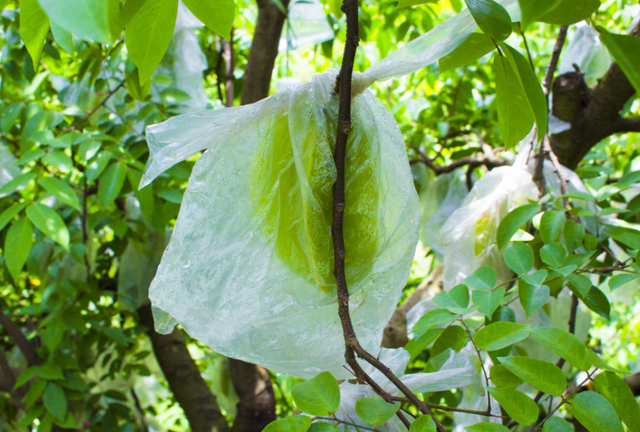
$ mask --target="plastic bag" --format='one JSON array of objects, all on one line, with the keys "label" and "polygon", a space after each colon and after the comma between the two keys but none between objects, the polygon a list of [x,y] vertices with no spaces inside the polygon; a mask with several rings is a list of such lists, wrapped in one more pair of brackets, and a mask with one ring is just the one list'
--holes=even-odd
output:
[{"label": "plastic bag", "polygon": [[[151,157],[141,183],[142,188],[169,167],[207,148],[195,165],[172,236],[149,292],[158,331],[169,332],[176,319],[191,336],[222,354],[259,364],[274,371],[309,378],[322,371],[331,371],[338,379],[351,377],[343,367],[344,342],[336,304],[330,220],[335,169],[332,153],[336,135],[337,101],[333,93],[337,70],[314,76],[310,82],[278,91],[275,95],[251,105],[183,115],[146,128]],[[405,145],[394,118],[366,88],[376,79],[384,79],[414,71],[449,53],[477,27],[467,11],[462,13],[400,50],[365,73],[355,76],[352,104],[352,129],[347,146],[345,232],[347,280],[349,284],[351,317],[361,345],[374,354],[378,352],[383,329],[392,314],[409,274],[418,237],[419,206],[408,163]],[[507,0],[502,3],[517,11],[517,0]]]},{"label": "plastic bag", "polygon": [[455,211],[439,231],[439,241],[444,247],[444,263],[445,267],[443,281],[444,291],[449,289],[460,283],[478,268],[486,265],[494,267],[500,283],[510,278],[512,272],[506,265],[495,242],[498,225],[510,210],[527,203],[529,199],[538,199],[538,189],[532,179],[532,174],[524,167],[515,165],[496,168],[486,174],[476,183],[460,208]]},{"label": "plastic bag", "polygon": [[612,62],[610,55],[599,39],[597,31],[590,25],[583,21],[577,24],[576,30],[570,35],[568,45],[563,51],[558,71],[559,75],[569,72],[575,72],[574,63],[584,74],[584,78],[588,86],[593,86],[599,78],[605,74]]},{"label": "plastic bag", "polygon": [[335,35],[333,30],[328,21],[322,5],[319,0],[295,0],[290,3],[288,10],[287,19],[279,45],[279,51],[284,52],[288,49],[296,49],[303,45],[314,44],[318,44],[333,39]]},{"label": "plastic bag", "polygon": [[20,168],[15,164],[16,160],[14,156],[10,152],[3,144],[0,144],[0,187],[4,185],[10,181],[21,173]]}]

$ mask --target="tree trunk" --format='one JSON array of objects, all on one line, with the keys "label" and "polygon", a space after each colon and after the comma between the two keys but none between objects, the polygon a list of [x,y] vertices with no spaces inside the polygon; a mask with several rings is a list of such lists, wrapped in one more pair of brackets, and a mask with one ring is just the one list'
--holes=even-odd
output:
[{"label": "tree trunk", "polygon": [[161,335],[154,330],[154,322],[150,304],[138,309],[138,314],[143,325],[147,326],[154,352],[171,390],[183,410],[189,422],[192,432],[229,432],[229,426],[225,418],[220,411],[215,397],[202,377],[196,364],[190,355],[183,336],[177,327],[170,335]]}]

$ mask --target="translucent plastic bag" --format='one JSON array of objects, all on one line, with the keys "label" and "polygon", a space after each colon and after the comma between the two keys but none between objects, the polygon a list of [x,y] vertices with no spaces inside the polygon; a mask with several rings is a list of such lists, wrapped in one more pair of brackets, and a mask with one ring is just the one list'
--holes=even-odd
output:
[{"label": "translucent plastic bag", "polygon": [[335,35],[333,30],[328,21],[321,2],[318,0],[294,0],[289,4],[287,19],[279,45],[279,51],[283,52],[289,49],[296,49],[304,45],[313,44],[318,44],[333,39]]},{"label": "translucent plastic bag", "polygon": [[511,270],[507,267],[495,242],[498,225],[511,209],[527,203],[529,199],[538,199],[538,189],[532,179],[532,175],[524,166],[508,166],[496,168],[486,174],[476,183],[460,208],[454,212],[439,231],[439,240],[444,246],[444,263],[445,267],[443,281],[445,291],[460,283],[478,268],[485,265],[492,266],[496,271],[499,283],[510,278]]},{"label": "translucent plastic bag", "polygon": [[[151,156],[140,186],[144,186],[169,167],[207,148],[195,165],[171,239],[150,289],[158,331],[170,331],[175,318],[192,336],[222,354],[256,363],[275,371],[308,378],[327,370],[339,378],[351,377],[343,367],[344,340],[337,311],[330,222],[335,168],[332,153],[336,135],[337,99],[333,93],[337,71],[314,76],[310,82],[278,91],[275,95],[251,105],[182,115],[146,129]],[[347,146],[345,232],[347,278],[351,295],[351,317],[361,345],[374,354],[378,352],[383,329],[392,314],[409,274],[418,237],[419,206],[408,163],[405,145],[394,118],[366,88],[376,80],[402,75],[430,64],[455,49],[477,27],[468,12],[463,12],[405,47],[363,74],[355,74],[352,104],[352,129]],[[507,9],[517,11],[517,0],[506,0]]]},{"label": "translucent plastic bag", "polygon": [[610,55],[599,39],[597,31],[590,25],[583,21],[577,24],[576,30],[570,35],[567,47],[563,50],[558,72],[562,74],[575,71],[574,64],[584,73],[584,77],[587,85],[592,86],[605,74],[612,62]]},{"label": "translucent plastic bag", "polygon": [[0,144],[0,187],[7,183],[17,176],[21,173],[20,169],[15,163],[16,159],[15,158],[4,145]]}]

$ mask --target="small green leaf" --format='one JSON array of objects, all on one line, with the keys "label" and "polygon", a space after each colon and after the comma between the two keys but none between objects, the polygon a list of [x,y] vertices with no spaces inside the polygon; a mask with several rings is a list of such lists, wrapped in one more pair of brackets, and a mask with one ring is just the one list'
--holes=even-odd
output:
[{"label": "small green leaf", "polygon": [[443,308],[439,308],[427,312],[418,320],[414,326],[412,331],[415,332],[421,330],[427,329],[439,324],[449,323],[454,321],[457,319],[457,315],[451,314],[448,310]]},{"label": "small green leaf", "polygon": [[494,50],[496,47],[491,37],[483,34],[475,33],[471,33],[454,51],[439,60],[439,71],[442,72],[449,70],[453,70],[472,63]]},{"label": "small green leaf", "polygon": [[472,293],[472,300],[474,305],[477,306],[479,312],[483,314],[490,320],[494,312],[500,305],[505,295],[505,287],[501,287],[492,291],[474,290]]},{"label": "small green leaf", "polygon": [[75,192],[67,182],[51,176],[49,177],[43,177],[38,179],[38,183],[46,190],[62,202],[69,205],[77,210],[81,210],[80,204],[77,196]]},{"label": "small green leaf", "polygon": [[53,352],[61,342],[64,332],[65,328],[64,324],[61,318],[56,318],[49,322],[45,328],[43,334],[43,339],[45,346],[50,350],[48,351]]},{"label": "small green leaf", "polygon": [[518,423],[525,426],[531,425],[538,419],[538,407],[536,403],[524,393],[510,388],[487,388],[488,391],[509,415]]},{"label": "small green leaf", "polygon": [[231,30],[235,16],[235,5],[234,0],[183,0],[186,7],[203,23],[211,30],[229,41]]},{"label": "small green leaf", "polygon": [[540,256],[543,262],[549,266],[558,268],[562,266],[566,257],[566,252],[563,246],[556,242],[544,245],[540,250]]},{"label": "small green leaf", "polygon": [[53,166],[57,168],[64,173],[68,173],[72,171],[73,167],[73,163],[71,159],[65,152],[61,151],[55,151],[48,154],[42,158],[44,162]]},{"label": "small green leaf", "polygon": [[580,294],[582,296],[586,295],[589,291],[592,286],[592,283],[590,278],[584,275],[580,274],[568,274],[566,276],[572,287],[576,289]]},{"label": "small green leaf", "polygon": [[139,70],[140,84],[142,85],[148,81],[159,64],[168,48],[172,38],[177,15],[178,5],[178,0],[147,0],[131,19],[125,29],[125,43],[131,59]]},{"label": "small green leaf", "polygon": [[564,213],[556,210],[543,213],[540,223],[540,231],[543,241],[547,244],[557,241],[561,233],[566,219]]},{"label": "small green leaf", "polygon": [[5,241],[4,253],[7,267],[14,280],[17,280],[28,257],[32,245],[33,227],[27,218],[20,218],[9,229]]},{"label": "small green leaf", "polygon": [[306,432],[311,425],[312,420],[311,417],[298,415],[287,417],[276,420],[268,424],[263,430],[263,432]]},{"label": "small green leaf", "polygon": [[567,421],[560,417],[550,417],[545,423],[543,428],[543,432],[574,432],[574,429]]},{"label": "small green leaf", "polygon": [[615,410],[606,398],[599,394],[591,391],[580,392],[572,401],[571,404],[573,414],[576,419],[591,432],[623,432],[622,426]]},{"label": "small green leaf", "polygon": [[530,326],[503,321],[499,321],[488,325],[477,332],[474,336],[474,340],[479,349],[489,351],[495,351],[510,346],[527,338],[528,334],[527,330]]},{"label": "small green leaf", "polygon": [[504,250],[503,257],[505,262],[516,274],[521,275],[528,273],[533,266],[534,260],[534,255],[530,246],[525,243],[512,243]]},{"label": "small green leaf", "polygon": [[410,427],[409,432],[437,432],[437,429],[435,423],[432,418],[428,415],[422,415],[416,419],[412,422]]},{"label": "small green leaf", "polygon": [[542,327],[531,328],[528,332],[534,340],[547,349],[557,355],[563,358],[568,362],[580,370],[587,371],[592,365],[586,346],[583,343],[578,337],[567,331],[553,327]]},{"label": "small green leaf", "polygon": [[28,202],[18,203],[14,204],[8,208],[0,214],[0,231],[17,215],[27,206]]},{"label": "small green leaf", "polygon": [[520,378],[524,381],[540,391],[555,396],[559,396],[563,394],[566,389],[566,378],[562,370],[552,363],[534,358],[522,356],[514,357],[499,357],[500,362],[512,373]]},{"label": "small green leaf", "polygon": [[85,163],[96,155],[102,146],[102,142],[92,140],[88,140],[81,143],[77,154],[80,160]]},{"label": "small green leaf", "polygon": [[25,187],[38,176],[32,173],[26,173],[18,176],[14,178],[5,184],[0,188],[0,197],[8,195],[12,193],[21,188]]},{"label": "small green leaf", "polygon": [[469,313],[471,311],[468,307],[470,298],[469,290],[465,284],[459,284],[447,292],[441,292],[434,297],[433,302],[437,305],[443,308],[447,308],[452,313],[458,315]]},{"label": "small green leaf", "polygon": [[73,56],[75,52],[73,41],[73,36],[63,28],[57,24],[51,21],[51,30],[55,40],[60,47],[66,52],[70,55]]},{"label": "small green leaf", "polygon": [[634,280],[640,277],[640,274],[635,274],[623,273],[615,275],[609,279],[608,285],[610,290],[612,291],[620,287],[625,284]]},{"label": "small green leaf", "polygon": [[465,284],[473,288],[484,290],[489,290],[495,287],[497,280],[496,272],[492,267],[488,266],[484,266],[477,269],[472,275],[468,276],[465,280]]},{"label": "small green leaf", "polygon": [[469,432],[511,432],[511,430],[504,426],[500,424],[487,422],[483,422],[470,426],[465,426],[465,430]]},{"label": "small green leaf", "polygon": [[592,286],[586,295],[581,298],[581,299],[587,307],[598,314],[604,318],[608,320],[610,319],[610,304],[605,294],[596,287]]},{"label": "small green leaf", "polygon": [[443,328],[432,328],[417,336],[412,339],[405,345],[404,349],[409,352],[412,360],[414,359],[430,344],[443,332]]},{"label": "small green leaf", "polygon": [[451,325],[445,329],[435,341],[431,350],[431,356],[436,356],[448,349],[452,349],[453,351],[458,352],[467,344],[467,333],[461,326]]},{"label": "small green leaf", "polygon": [[514,388],[518,386],[523,383],[523,380],[509,371],[504,365],[500,364],[496,364],[491,368],[490,373],[491,382],[498,387],[505,387]]},{"label": "small green leaf", "polygon": [[540,206],[536,204],[531,204],[529,205],[524,205],[516,208],[508,213],[504,219],[501,222],[498,228],[496,238],[499,249],[503,249],[520,228],[538,213],[540,209]]},{"label": "small green leaf", "polygon": [[32,59],[34,70],[38,70],[39,60],[49,28],[49,19],[36,0],[21,0],[20,5],[20,35]]},{"label": "small green leaf", "polygon": [[69,232],[66,225],[58,213],[51,208],[43,204],[35,202],[28,207],[27,206],[26,213],[31,222],[46,235],[59,244],[65,249],[69,250]]},{"label": "small green leaf", "polygon": [[22,111],[24,104],[20,102],[14,103],[8,106],[4,113],[1,124],[1,128],[3,132],[8,133],[11,129]]},{"label": "small green leaf", "polygon": [[542,270],[538,270],[535,272],[531,274],[522,276],[522,280],[535,287],[538,287],[542,285],[547,276],[547,271],[543,269]]},{"label": "small green leaf", "polygon": [[594,366],[602,370],[608,371],[616,373],[624,373],[624,372],[618,369],[614,368],[610,366],[601,359],[596,353],[591,350],[588,350],[588,355],[590,359]]},{"label": "small green leaf", "polygon": [[43,394],[43,399],[44,405],[48,412],[56,418],[62,421],[65,417],[67,412],[67,402],[65,393],[63,389],[54,383],[49,382]]},{"label": "small green leaf", "polygon": [[50,20],[68,32],[76,35],[81,38],[90,40],[101,43],[110,43],[112,40],[109,29],[107,12],[109,0],[38,0],[41,6],[49,17]]},{"label": "small green leaf", "polygon": [[85,173],[89,182],[92,182],[99,177],[104,170],[107,166],[112,156],[112,153],[108,151],[104,151],[97,154],[97,156],[92,159],[87,166],[86,172]]},{"label": "small green leaf", "polygon": [[312,423],[308,430],[308,432],[340,432],[340,429],[335,425],[324,422],[316,422]]},{"label": "small green leaf", "polygon": [[528,283],[522,279],[518,281],[518,286],[519,300],[528,317],[537,312],[548,301],[550,294],[550,290],[548,286],[544,285],[537,287]]},{"label": "small green leaf", "polygon": [[118,162],[111,165],[101,177],[98,189],[98,197],[101,204],[105,207],[109,206],[118,196],[123,186],[126,179],[127,167],[122,163]]},{"label": "small green leaf", "polygon": [[498,3],[492,0],[464,0],[478,26],[484,33],[497,41],[501,41],[509,37],[512,31],[511,19],[506,9]]},{"label": "small green leaf", "polygon": [[375,426],[380,425],[391,419],[400,408],[400,403],[391,404],[381,399],[375,398],[361,398],[356,401],[355,410],[357,415],[366,422]]},{"label": "small green leaf", "polygon": [[601,394],[611,403],[621,420],[625,423],[630,432],[640,432],[640,407],[628,385],[620,378],[616,374],[609,372],[605,372],[595,377],[594,382],[597,390]]},{"label": "small green leaf", "polygon": [[613,226],[609,226],[610,230],[611,229],[609,234],[611,238],[636,250],[640,250],[640,232],[637,230],[629,228]]},{"label": "small green leaf", "polygon": [[326,416],[337,411],[340,405],[340,391],[338,383],[331,373],[327,372],[323,372],[312,379],[295,385],[292,389],[291,393],[297,407],[303,412],[316,416]]},{"label": "small green leaf", "polygon": [[570,25],[586,19],[594,12],[597,10],[600,5],[600,0],[561,0],[559,5],[546,14],[539,18],[539,21],[551,24],[562,25]]},{"label": "small green leaf", "polygon": [[518,72],[509,60],[498,53],[495,53],[493,66],[495,72],[496,100],[500,132],[506,148],[511,148],[526,136],[530,132],[535,120],[535,119],[530,107],[528,97],[522,85]]},{"label": "small green leaf", "polygon": [[559,5],[561,0],[519,0],[519,3],[521,11],[521,23],[524,30],[530,24],[537,21],[541,17],[549,12]]},{"label": "small green leaf", "polygon": [[566,219],[564,226],[564,236],[565,244],[569,252],[569,253],[573,253],[577,247],[581,245],[585,235],[585,229],[582,224],[578,223],[571,219]]}]

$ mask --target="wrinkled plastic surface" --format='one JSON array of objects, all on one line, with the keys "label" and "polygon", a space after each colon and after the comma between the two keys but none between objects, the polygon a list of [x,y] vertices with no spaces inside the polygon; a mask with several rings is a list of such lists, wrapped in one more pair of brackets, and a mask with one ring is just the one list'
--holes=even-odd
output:
[{"label": "wrinkled plastic surface", "polygon": [[[330,371],[338,378],[351,378],[343,366],[344,343],[334,287],[331,233],[332,187],[336,175],[332,152],[336,135],[337,101],[333,94],[336,70],[314,76],[310,82],[278,91],[275,95],[251,105],[182,115],[146,129],[151,156],[141,183],[142,188],[168,168],[202,150],[207,150],[196,162],[172,236],[149,292],[158,331],[169,332],[177,320],[189,334],[222,354],[258,364],[275,371],[309,379],[322,371]],[[374,354],[378,352],[383,329],[392,314],[409,275],[419,230],[419,206],[408,163],[405,145],[394,118],[366,88],[375,80],[400,76],[428,65],[450,52],[478,27],[466,11],[405,46],[363,74],[355,74],[352,104],[352,129],[347,147],[345,228],[346,274],[349,285],[351,317],[361,345]],[[506,0],[502,2],[514,16],[518,15],[517,0]]]},{"label": "wrinkled plastic surface", "polygon": [[15,158],[4,145],[0,144],[0,187],[7,183],[17,176],[21,174],[20,168],[15,164],[16,160]]},{"label": "wrinkled plastic surface", "polygon": [[497,229],[501,220],[506,216],[508,212],[521,205],[527,204],[528,199],[538,199],[538,189],[532,179],[532,174],[523,166],[497,167],[483,176],[473,187],[460,208],[454,212],[439,231],[439,241],[444,247],[444,259],[445,267],[443,281],[444,289],[448,290],[461,282],[478,268],[487,265],[495,268],[499,284],[510,278],[512,272],[506,265],[495,242]]},{"label": "wrinkled plastic surface", "polygon": [[[411,355],[404,349],[384,349],[380,351],[379,360],[392,370],[409,389],[416,393],[440,391],[470,386],[470,388],[483,391],[478,370],[469,356],[449,350],[449,357],[438,371],[430,373],[422,373],[403,375]],[[346,381],[340,385],[341,401],[340,408],[336,413],[336,417],[363,426],[369,426],[358,417],[355,411],[355,405],[358,399],[365,397],[378,397],[368,385],[352,384]],[[393,395],[398,395],[399,391],[382,373],[368,364],[361,362],[363,368],[370,377]],[[408,430],[395,415],[391,420],[376,428],[383,432],[398,432]],[[355,431],[356,427],[345,425],[340,425],[340,430]]]},{"label": "wrinkled plastic surface", "polygon": [[[331,93],[336,73],[315,76],[311,82],[281,92],[244,110],[237,108],[177,117],[152,128],[150,145],[170,141],[175,134],[194,133],[193,143],[211,148],[196,162],[170,242],[149,293],[154,306],[169,313],[192,335],[222,354],[260,364],[278,372],[309,378],[326,369],[338,377],[350,377],[342,366],[344,345],[331,275],[332,255],[330,231],[331,189],[336,174],[331,151],[334,144],[337,104]],[[418,234],[419,209],[403,141],[392,115],[367,91],[353,100],[354,122],[347,157],[347,208],[345,214],[345,243],[360,253],[347,254],[347,277],[350,284],[352,321],[362,345],[376,353],[383,327],[391,316],[409,274]],[[188,126],[207,118],[223,116],[228,121],[215,123],[212,130]]]},{"label": "wrinkled plastic surface", "polygon": [[333,39],[335,35],[333,30],[328,21],[321,2],[318,0],[298,0],[290,2],[288,10],[288,14],[280,41],[279,46],[279,51],[283,52],[289,49],[296,49],[304,45],[317,44]]},{"label": "wrinkled plastic surface", "polygon": [[612,62],[610,55],[599,39],[597,31],[590,25],[583,21],[577,24],[577,29],[568,37],[569,41],[566,48],[563,50],[561,60],[558,69],[558,74],[563,74],[569,72],[575,72],[574,64],[578,67],[580,71],[584,73],[584,77],[587,85],[592,86],[605,74]]}]

